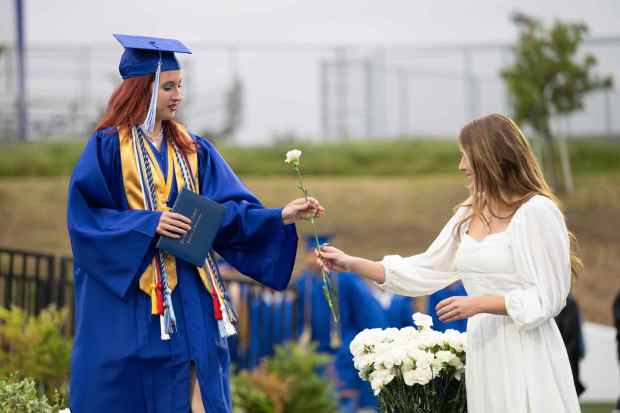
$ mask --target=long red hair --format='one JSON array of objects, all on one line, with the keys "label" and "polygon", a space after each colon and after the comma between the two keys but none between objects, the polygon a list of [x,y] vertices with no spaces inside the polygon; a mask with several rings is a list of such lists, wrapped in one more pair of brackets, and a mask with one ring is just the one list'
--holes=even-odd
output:
[{"label": "long red hair", "polygon": [[[151,85],[154,79],[154,75],[148,75],[139,77],[130,78],[123,81],[114,92],[110,98],[103,116],[96,126],[96,130],[101,130],[110,127],[132,127],[143,122],[147,112],[151,96]],[[169,139],[173,139],[180,149],[186,153],[196,152],[195,142],[180,131],[179,126],[175,121],[163,121],[162,126],[163,132]]]}]

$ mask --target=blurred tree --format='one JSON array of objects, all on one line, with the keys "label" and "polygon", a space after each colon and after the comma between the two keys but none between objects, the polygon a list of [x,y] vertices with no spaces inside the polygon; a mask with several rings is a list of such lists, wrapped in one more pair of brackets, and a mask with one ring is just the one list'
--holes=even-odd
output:
[{"label": "blurred tree", "polygon": [[562,168],[565,180],[563,189],[558,185],[554,147],[554,138],[550,125],[552,116],[569,114],[583,109],[585,96],[592,91],[611,88],[613,84],[611,76],[599,76],[593,73],[593,69],[597,62],[596,58],[590,53],[577,56],[578,49],[588,31],[587,25],[580,23],[568,23],[557,21],[549,29],[539,20],[520,13],[514,13],[513,20],[520,30],[518,42],[514,48],[514,63],[500,71],[507,85],[515,122],[528,124],[543,138],[544,144],[543,156],[545,173],[551,185],[558,190],[572,191],[572,180],[568,163],[568,154],[564,144],[561,148]]}]

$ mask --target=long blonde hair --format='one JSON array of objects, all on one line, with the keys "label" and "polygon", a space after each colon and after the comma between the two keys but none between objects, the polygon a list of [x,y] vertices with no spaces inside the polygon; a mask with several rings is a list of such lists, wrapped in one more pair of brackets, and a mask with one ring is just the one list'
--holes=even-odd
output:
[{"label": "long blonde hair", "polygon": [[[489,222],[483,213],[486,207],[493,216],[500,218],[511,218],[496,216],[491,206],[504,205],[513,211],[511,215],[524,203],[535,195],[547,196],[560,207],[560,203],[545,180],[541,169],[527,140],[518,126],[508,117],[498,114],[492,114],[472,121],[463,127],[459,136],[459,143],[468,158],[474,177],[474,183],[471,197],[462,205],[470,207],[470,213],[458,225],[456,234],[460,234],[462,225],[468,223],[475,217],[488,226]],[[576,253],[577,241],[575,236],[569,231],[571,246],[571,271],[575,277],[581,272],[583,265]]]}]

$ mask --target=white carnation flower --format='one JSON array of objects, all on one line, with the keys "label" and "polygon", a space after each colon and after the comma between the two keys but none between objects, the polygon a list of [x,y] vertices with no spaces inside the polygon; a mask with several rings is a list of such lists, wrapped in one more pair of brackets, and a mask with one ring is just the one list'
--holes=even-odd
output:
[{"label": "white carnation flower", "polygon": [[415,340],[418,336],[419,332],[418,331],[415,327],[411,326],[407,326],[399,330],[397,337],[400,340],[405,341],[403,342],[411,341]]},{"label": "white carnation flower", "polygon": [[393,380],[395,376],[393,371],[390,369],[381,369],[373,371],[371,374],[370,372],[369,378],[374,394],[378,395],[382,388]]},{"label": "white carnation flower", "polygon": [[298,149],[294,149],[287,152],[286,155],[285,163],[289,164],[293,163],[294,164],[298,164],[301,156],[302,156],[302,151]]},{"label": "white carnation flower", "polygon": [[455,354],[450,351],[440,350],[435,354],[435,358],[442,362],[442,363],[449,364],[455,358],[457,358]]},{"label": "white carnation flower", "polygon": [[422,369],[418,368],[414,370],[411,370],[403,374],[403,378],[407,386],[411,386],[417,384],[426,385],[432,380],[433,376],[430,366]]},{"label": "white carnation flower", "polygon": [[416,371],[412,369],[413,370],[408,370],[403,372],[402,375],[403,375],[403,379],[406,385],[411,386],[415,383]]},{"label": "white carnation flower", "polygon": [[362,370],[372,366],[375,361],[375,356],[372,352],[367,354],[362,354],[358,356],[354,357],[353,362],[354,360],[354,366],[355,366],[357,370]]},{"label": "white carnation flower", "polygon": [[464,364],[462,360],[458,357],[456,356],[448,363],[453,367],[454,367],[458,370],[462,370],[464,368]]},{"label": "white carnation flower", "polygon": [[434,355],[432,353],[424,352],[419,352],[416,356],[416,369],[422,369],[429,368],[431,364],[434,359]]},{"label": "white carnation flower", "polygon": [[431,362],[432,373],[433,372],[433,377],[437,377],[445,367],[445,363],[444,363],[440,360],[436,358]]},{"label": "white carnation flower", "polygon": [[403,374],[408,371],[413,370],[415,367],[415,360],[409,357],[408,357],[403,360],[403,361],[400,368],[401,368],[401,371]]},{"label": "white carnation flower", "polygon": [[439,332],[435,331],[431,329],[425,329],[420,332],[416,341],[417,345],[419,349],[424,350],[432,348],[436,346],[442,346],[445,340],[443,335]]},{"label": "white carnation flower", "polygon": [[444,343],[448,345],[456,351],[461,352],[465,351],[466,345],[467,337],[466,333],[462,333],[456,330],[449,329],[444,332]]},{"label": "white carnation flower", "polygon": [[351,342],[349,348],[350,352],[355,356],[360,354],[374,351],[374,348],[377,344],[382,342],[384,338],[383,330],[379,328],[375,328],[373,329],[366,329],[357,334]]},{"label": "white carnation flower", "polygon": [[457,370],[454,375],[455,378],[460,381],[463,375],[464,371],[465,370]]},{"label": "white carnation flower", "polygon": [[426,329],[432,327],[433,324],[432,317],[428,315],[418,312],[412,316],[412,318],[417,327],[421,329]]}]

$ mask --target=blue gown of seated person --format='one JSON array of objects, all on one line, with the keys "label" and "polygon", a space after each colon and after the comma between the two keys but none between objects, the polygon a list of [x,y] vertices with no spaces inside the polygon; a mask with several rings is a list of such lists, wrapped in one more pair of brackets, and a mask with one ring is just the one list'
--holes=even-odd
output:
[{"label": "blue gown of seated person", "polygon": [[316,351],[328,354],[335,354],[338,348],[334,348],[331,342],[331,332],[332,326],[330,310],[322,289],[322,279],[320,274],[310,270],[306,270],[300,276],[295,283],[298,294],[296,313],[297,319],[296,323],[298,336],[302,334],[306,323],[307,323],[311,333],[311,341],[317,344]]},{"label": "blue gown of seated person", "polygon": [[[96,133],[89,141],[76,166],[69,185],[67,218],[74,258],[76,332],[72,357],[70,389],[70,406],[72,413],[106,413],[110,412],[153,413],[187,413],[189,409],[189,390],[190,364],[194,362],[205,408],[208,413],[228,413],[232,411],[228,376],[229,356],[226,338],[220,338],[214,317],[211,298],[193,266],[177,259],[178,286],[173,290],[172,299],[177,321],[177,331],[169,341],[161,341],[159,317],[151,315],[150,297],[138,289],[139,278],[151,260],[157,238],[156,229],[161,212],[129,210],[124,188],[117,130],[110,128]],[[281,209],[265,209],[259,201],[239,180],[214,147],[204,138],[193,136],[197,143],[200,194],[225,205],[226,212],[214,244],[214,250],[238,270],[277,290],[286,289],[294,263],[297,241],[295,226],[282,224]],[[169,162],[164,145],[159,153],[160,165]],[[171,206],[177,195],[175,182],[167,204]]]},{"label": "blue gown of seated person", "polygon": [[432,329],[443,332],[448,329],[454,329],[464,333],[467,328],[467,319],[453,321],[446,323],[440,320],[437,315],[435,308],[437,304],[443,300],[453,296],[466,296],[467,294],[463,286],[462,282],[458,281],[438,291],[429,296],[427,302],[427,313],[433,318],[433,324]]}]

